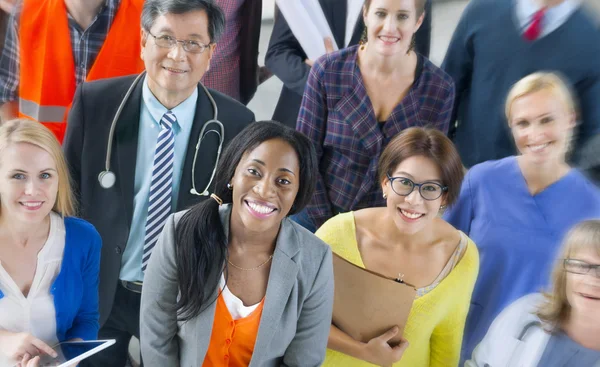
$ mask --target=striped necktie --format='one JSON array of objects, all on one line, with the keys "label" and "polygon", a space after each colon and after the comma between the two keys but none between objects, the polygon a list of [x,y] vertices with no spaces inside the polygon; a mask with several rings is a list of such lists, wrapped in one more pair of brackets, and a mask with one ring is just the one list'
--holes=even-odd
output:
[{"label": "striped necktie", "polygon": [[171,213],[173,172],[174,156],[174,135],[172,127],[176,121],[176,117],[171,111],[167,111],[163,116],[160,123],[161,127],[156,144],[149,197],[149,203],[148,212],[145,229],[145,237],[142,262],[142,271],[145,271],[153,249],[168,217]]}]

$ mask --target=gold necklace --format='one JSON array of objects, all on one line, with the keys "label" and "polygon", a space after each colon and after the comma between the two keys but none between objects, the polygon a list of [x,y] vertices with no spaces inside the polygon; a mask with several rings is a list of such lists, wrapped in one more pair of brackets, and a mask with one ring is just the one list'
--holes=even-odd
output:
[{"label": "gold necklace", "polygon": [[270,255],[268,259],[261,264],[256,267],[252,268],[243,268],[234,264],[227,258],[227,262],[232,266],[240,270],[247,271],[251,271],[256,270],[262,267],[268,263],[273,257],[273,255]]}]

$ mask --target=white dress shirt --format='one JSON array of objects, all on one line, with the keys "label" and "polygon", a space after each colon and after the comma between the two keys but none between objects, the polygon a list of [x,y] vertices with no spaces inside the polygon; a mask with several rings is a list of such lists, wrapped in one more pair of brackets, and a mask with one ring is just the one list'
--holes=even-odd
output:
[{"label": "white dress shirt", "polygon": [[[571,14],[579,8],[580,4],[580,0],[564,0],[561,4],[547,9],[542,20],[542,30],[540,36],[541,38],[555,30],[567,21]],[[522,34],[527,29],[531,22],[535,13],[541,9],[535,0],[516,0],[516,15]]]}]

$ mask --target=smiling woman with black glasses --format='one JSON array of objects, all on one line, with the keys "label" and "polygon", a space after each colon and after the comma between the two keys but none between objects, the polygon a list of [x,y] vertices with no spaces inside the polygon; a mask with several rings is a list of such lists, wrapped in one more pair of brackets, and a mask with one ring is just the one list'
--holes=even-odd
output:
[{"label": "smiling woman with black glasses", "polygon": [[340,214],[327,221],[315,234],[331,246],[333,251],[354,264],[392,278],[396,278],[417,287],[417,295],[403,333],[404,342],[391,348],[387,342],[399,332],[393,329],[367,343],[358,342],[332,324],[330,331],[327,356],[323,366],[370,366],[374,364],[382,366],[438,367],[457,366],[465,321],[479,265],[477,248],[470,239],[440,218],[439,214],[447,205],[452,205],[459,195],[463,173],[461,161],[451,141],[440,130],[416,128],[408,128],[391,140],[381,155],[378,166],[378,176],[386,206],[366,209]]}]

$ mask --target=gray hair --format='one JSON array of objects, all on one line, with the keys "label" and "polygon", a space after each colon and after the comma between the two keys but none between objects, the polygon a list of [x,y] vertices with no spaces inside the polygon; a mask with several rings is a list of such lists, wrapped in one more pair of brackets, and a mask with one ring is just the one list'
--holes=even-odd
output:
[{"label": "gray hair", "polygon": [[204,11],[207,15],[208,21],[208,30],[211,43],[215,43],[219,40],[223,33],[225,28],[225,16],[221,8],[212,0],[146,0],[144,3],[141,16],[141,28],[147,32],[151,29],[157,17],[170,13],[173,14],[182,14],[198,10]]}]

